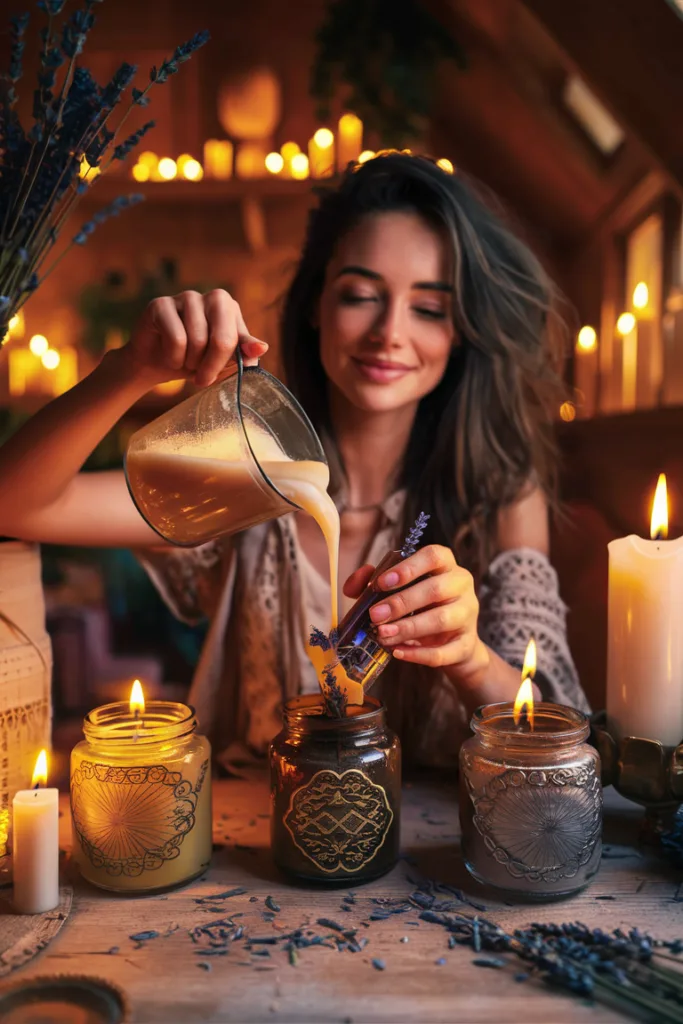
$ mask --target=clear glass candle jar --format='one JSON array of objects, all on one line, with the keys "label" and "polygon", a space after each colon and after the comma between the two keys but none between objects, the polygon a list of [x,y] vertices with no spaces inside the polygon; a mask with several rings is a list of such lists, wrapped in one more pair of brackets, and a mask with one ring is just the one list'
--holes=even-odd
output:
[{"label": "clear glass candle jar", "polygon": [[139,894],[178,886],[202,874],[209,867],[212,848],[210,745],[206,738],[197,734],[194,708],[175,702],[149,701],[142,717],[134,718],[127,703],[114,703],[97,708],[86,716],[83,725],[85,739],[75,746],[71,755],[70,784],[73,840],[72,856],[85,879],[104,889]]},{"label": "clear glass candle jar", "polygon": [[399,854],[400,828],[401,764],[399,739],[386,727],[384,708],[377,699],[367,698],[365,704],[340,720],[323,714],[322,700],[315,694],[290,699],[284,707],[284,727],[271,744],[269,754],[271,782],[271,843],[274,860],[281,869],[295,877],[315,882],[357,884],[384,874],[394,866]]},{"label": "clear glass candle jar", "polygon": [[524,899],[539,900],[568,896],[586,886],[596,874],[601,859],[602,795],[599,754],[585,742],[590,730],[587,717],[575,709],[551,703],[535,704],[533,731],[526,721],[515,726],[511,702],[484,706],[476,711],[470,723],[475,735],[463,743],[460,754],[460,813],[463,853],[468,870],[479,881]]}]

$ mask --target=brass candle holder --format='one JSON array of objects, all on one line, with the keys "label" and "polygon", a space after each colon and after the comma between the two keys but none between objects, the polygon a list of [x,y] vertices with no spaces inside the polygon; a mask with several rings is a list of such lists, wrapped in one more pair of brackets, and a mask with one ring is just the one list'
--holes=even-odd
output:
[{"label": "brass candle holder", "polygon": [[590,718],[591,730],[590,741],[600,753],[602,782],[603,786],[611,785],[623,796],[642,806],[646,812],[646,826],[660,831],[669,824],[683,800],[683,743],[676,746],[668,746],[656,740],[638,737],[626,737],[617,741],[608,730],[606,711],[599,711]]}]

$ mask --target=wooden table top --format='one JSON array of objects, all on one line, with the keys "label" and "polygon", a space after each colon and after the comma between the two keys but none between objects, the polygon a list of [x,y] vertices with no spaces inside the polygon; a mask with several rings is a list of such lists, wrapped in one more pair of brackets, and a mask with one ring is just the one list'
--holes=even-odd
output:
[{"label": "wooden table top", "polygon": [[[569,901],[537,906],[507,906],[469,879],[459,854],[459,831],[455,788],[420,779],[404,789],[402,840],[403,858],[389,876],[356,889],[357,903],[344,913],[340,903],[349,890],[313,890],[288,884],[275,872],[268,846],[268,791],[265,777],[256,781],[218,780],[214,789],[214,857],[208,874],[184,889],[160,896],[131,898],[111,895],[76,881],[72,913],[59,934],[42,954],[12,975],[13,981],[54,972],[86,973],[110,980],[126,991],[136,1023],[183,1024],[195,1022],[393,1022],[519,1022],[545,1024],[625,1021],[619,1012],[550,990],[540,980],[514,981],[523,965],[510,955],[511,965],[494,971],[473,965],[474,951],[464,947],[448,948],[448,935],[442,927],[419,920],[419,911],[361,925],[377,907],[377,897],[405,897],[415,889],[415,880],[427,877],[452,885],[486,907],[485,915],[509,931],[532,921],[579,921],[606,929],[637,926],[665,940],[683,935],[683,883],[661,858],[637,847],[640,811],[608,790],[605,834],[606,852],[599,875],[590,889]],[[319,946],[301,950],[294,966],[282,945],[262,947],[268,955],[250,953],[243,942],[233,942],[228,956],[208,956],[191,940],[190,931],[215,919],[217,904],[223,917],[233,915],[251,936],[273,936],[310,923],[317,933],[324,931],[316,923],[322,916],[359,929],[368,942],[360,953]],[[239,886],[245,893],[206,904],[197,901]],[[70,846],[68,804],[65,797],[61,841]],[[141,931],[158,931],[157,937],[140,944],[129,937]],[[270,895],[281,910],[271,914],[264,902]],[[384,960],[384,971],[373,966],[373,959]]]}]

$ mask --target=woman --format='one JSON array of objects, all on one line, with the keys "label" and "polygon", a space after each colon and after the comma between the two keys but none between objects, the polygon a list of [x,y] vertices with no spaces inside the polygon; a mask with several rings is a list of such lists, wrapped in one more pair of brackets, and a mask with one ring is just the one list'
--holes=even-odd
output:
[{"label": "woman", "polygon": [[[386,592],[371,614],[396,659],[382,677],[383,691],[409,754],[433,762],[454,761],[471,710],[482,703],[514,698],[527,639],[535,633],[539,650],[538,686],[543,696],[586,708],[566,642],[565,612],[548,559],[548,503],[552,493],[553,459],[549,420],[558,392],[551,351],[553,289],[539,264],[461,177],[444,172],[429,159],[391,152],[349,170],[312,215],[301,259],[286,299],[281,343],[287,382],[308,413],[326,446],[332,473],[330,490],[341,513],[340,571],[348,607],[385,551],[395,546],[420,509],[431,514],[425,546],[380,580]],[[189,292],[152,301],[125,348],[108,353],[89,377],[40,412],[0,450],[0,533],[34,541],[134,547],[176,613],[190,622],[205,613],[213,619],[190,697],[224,762],[234,762],[247,753],[262,753],[277,728],[282,699],[318,686],[304,649],[307,630],[330,619],[324,540],[312,520],[297,513],[193,551],[157,548],[158,539],[138,515],[120,472],[79,475],[84,459],[125,410],[156,384],[184,376],[205,387],[220,375],[239,344],[246,361],[259,359],[268,347],[250,335],[237,303],[223,290],[203,295]]]}]

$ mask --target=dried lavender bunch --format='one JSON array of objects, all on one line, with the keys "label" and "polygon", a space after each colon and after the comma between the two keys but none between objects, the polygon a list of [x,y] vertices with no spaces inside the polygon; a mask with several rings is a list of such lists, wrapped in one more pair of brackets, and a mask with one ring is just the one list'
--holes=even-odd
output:
[{"label": "dried lavender bunch", "polygon": [[415,522],[405,539],[401,551],[402,558],[408,557],[414,553],[430,519],[430,515],[423,512],[421,512]]},{"label": "dried lavender bunch", "polygon": [[332,645],[329,638],[322,630],[316,627],[312,627],[309,637],[309,647],[320,647],[324,653],[330,649]]},{"label": "dried lavender bunch", "polygon": [[676,866],[683,867],[683,815],[680,810],[674,816],[672,828],[661,835],[660,840],[663,847],[666,853]]},{"label": "dried lavender bunch", "polygon": [[347,695],[346,691],[341,689],[335,675],[334,669],[338,665],[338,661],[326,666],[324,674],[325,682],[324,698],[327,713],[333,717],[340,718],[344,717],[348,701]]},{"label": "dried lavender bunch", "polygon": [[[95,20],[94,9],[99,0],[84,0],[82,7],[58,23],[65,0],[39,0],[38,7],[46,16],[46,24],[39,31],[37,87],[33,94],[32,125],[21,124],[17,107],[29,18],[28,14],[15,15],[10,22],[10,60],[8,69],[0,75],[0,346],[6,336],[9,321],[73,246],[83,244],[101,222],[141,200],[139,195],[121,197],[86,222],[48,267],[44,266],[66,222],[83,194],[96,185],[100,172],[107,170],[114,161],[123,161],[154,125],[150,120],[126,138],[119,134],[131,112],[148,104],[150,89],[167,81],[209,38],[207,31],[196,34],[149,74],[149,81],[142,90],[132,86],[138,67],[124,62],[105,86],[99,85],[82,62],[82,52]],[[131,100],[114,125],[125,92],[131,86]]]}]

